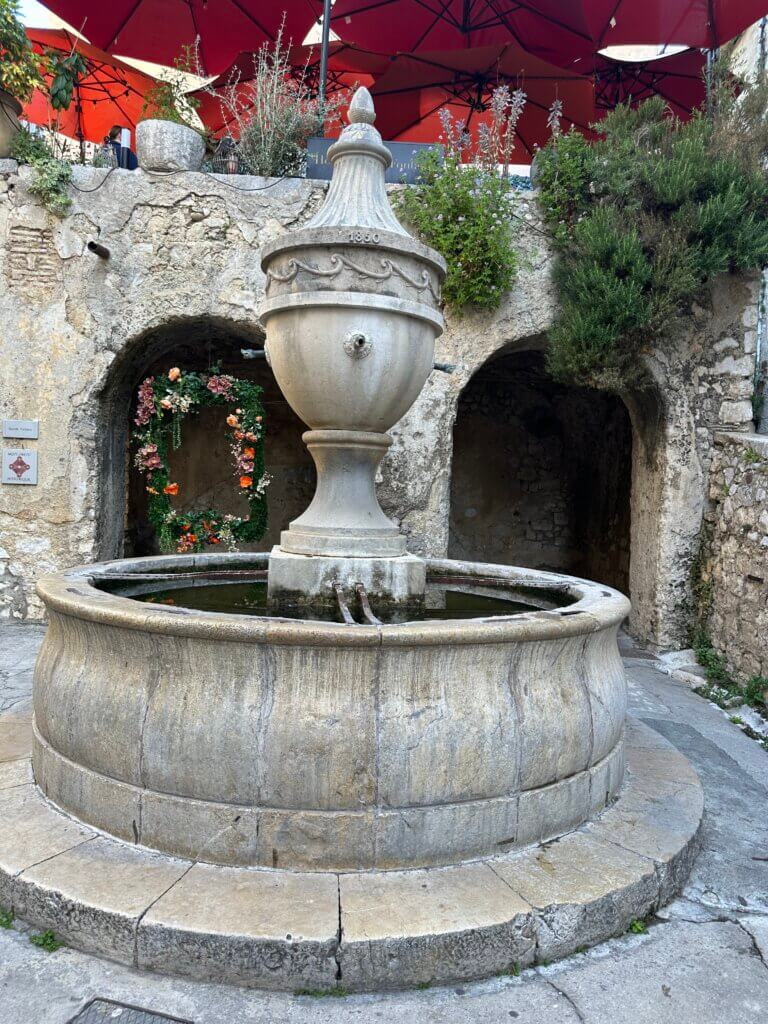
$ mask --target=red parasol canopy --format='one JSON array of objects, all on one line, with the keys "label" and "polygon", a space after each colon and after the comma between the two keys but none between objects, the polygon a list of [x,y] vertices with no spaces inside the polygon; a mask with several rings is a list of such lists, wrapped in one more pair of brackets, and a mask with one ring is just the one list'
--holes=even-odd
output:
[{"label": "red parasol canopy", "polygon": [[490,96],[495,86],[504,83],[513,88],[522,88],[527,96],[526,106],[517,124],[521,163],[531,160],[536,145],[543,145],[551,135],[547,122],[550,106],[558,98],[563,104],[562,126],[565,131],[573,124],[587,132],[594,115],[594,99],[592,79],[555,67],[513,45],[499,47],[480,47],[471,49],[398,55],[384,74],[377,78],[372,90],[376,102],[377,126],[386,140],[421,142],[437,142],[441,133],[439,113],[444,107],[464,121],[468,128],[474,128],[486,118]]},{"label": "red parasol canopy", "polygon": [[340,37],[363,48],[389,52],[433,50],[514,43],[560,66],[570,67],[607,46],[633,44],[680,44],[691,47],[715,48],[723,44],[768,13],[768,0],[335,0],[331,25]]},{"label": "red parasol canopy", "polygon": [[573,5],[581,9],[583,20],[598,50],[609,46],[640,44],[677,45],[714,49],[729,41],[768,13],[768,0],[575,0]]},{"label": "red parasol canopy", "polygon": [[[359,85],[372,87],[375,75],[382,72],[391,63],[389,58],[383,55],[363,51],[340,41],[331,41],[329,49],[328,71],[326,90],[327,95]],[[216,94],[211,96],[211,90],[220,95],[234,83],[246,85],[254,79],[254,53],[248,52],[239,55],[229,69],[221,74],[211,83],[207,90],[201,89],[192,94],[200,103],[198,114],[206,127],[217,136],[224,134],[236,134],[235,127]],[[316,45],[292,47],[289,55],[290,63],[298,72],[306,68],[306,80],[313,92],[317,90],[320,60],[320,47]]]},{"label": "red parasol canopy", "polygon": [[255,50],[266,41],[276,39],[285,12],[284,38],[301,44],[321,9],[314,0],[172,0],[42,0],[43,4],[87,37],[89,41],[107,51],[168,65],[180,55],[182,46],[200,38],[200,56],[206,73],[215,74],[229,66],[237,54],[247,49]]},{"label": "red parasol canopy", "polygon": [[333,29],[343,39],[364,48],[393,53],[457,49],[513,43],[554,63],[577,56],[587,56],[593,51],[592,39],[582,13],[580,0],[335,0],[331,22]]},{"label": "red parasol canopy", "polygon": [[595,101],[599,116],[625,102],[635,105],[654,95],[663,97],[677,116],[687,118],[694,109],[703,106],[706,96],[706,88],[703,75],[706,58],[699,50],[689,49],[667,57],[644,62],[622,62],[599,55],[595,63]]},{"label": "red parasol canopy", "polygon": [[101,143],[112,126],[118,124],[133,130],[140,117],[146,93],[155,83],[154,79],[63,30],[27,29],[27,35],[36,51],[48,49],[69,53],[74,47],[85,59],[87,71],[77,85],[71,106],[65,111],[53,111],[45,94],[37,90],[24,109],[23,117],[32,124],[51,126],[58,117],[57,129],[68,137]]}]

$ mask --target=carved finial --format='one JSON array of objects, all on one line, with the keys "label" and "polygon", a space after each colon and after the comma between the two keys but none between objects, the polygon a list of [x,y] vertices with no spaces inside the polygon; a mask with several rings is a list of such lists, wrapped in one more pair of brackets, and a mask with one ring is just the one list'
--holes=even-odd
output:
[{"label": "carved finial", "polygon": [[349,107],[348,114],[350,124],[361,123],[373,125],[376,116],[372,98],[368,89],[362,86],[355,91]]}]

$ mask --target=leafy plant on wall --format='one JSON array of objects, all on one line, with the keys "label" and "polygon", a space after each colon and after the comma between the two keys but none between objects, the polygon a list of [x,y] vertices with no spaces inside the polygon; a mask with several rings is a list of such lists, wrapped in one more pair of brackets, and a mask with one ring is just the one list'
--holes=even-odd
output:
[{"label": "leafy plant on wall", "polygon": [[47,59],[34,52],[19,18],[19,5],[17,0],[0,0],[0,89],[5,90],[21,103],[28,101],[36,88],[44,88],[43,70]]},{"label": "leafy plant on wall", "polygon": [[687,123],[670,116],[662,98],[649,99],[635,110],[620,105],[596,126],[603,136],[592,143],[576,132],[553,138],[537,157],[538,183],[545,216],[560,256],[555,273],[561,304],[560,316],[550,333],[548,369],[559,380],[615,390],[641,385],[644,378],[643,353],[670,338],[674,329],[716,274],[756,270],[768,263],[768,181],[764,172],[768,155],[768,88],[762,83],[744,87],[738,96],[726,80],[717,81],[710,112],[698,111]]},{"label": "leafy plant on wall", "polygon": [[436,147],[418,157],[420,180],[415,186],[405,189],[399,199],[398,212],[426,243],[439,251],[447,261],[447,274],[443,290],[445,304],[456,312],[472,306],[486,308],[498,306],[517,272],[518,260],[514,249],[510,221],[510,212],[515,200],[515,192],[509,179],[508,171],[515,140],[515,127],[525,104],[526,96],[520,89],[511,94],[506,85],[494,89],[490,106],[490,124],[481,126],[473,150],[475,154],[470,164],[463,163],[472,142],[460,123],[446,109],[441,112],[443,153]]},{"label": "leafy plant on wall", "polygon": [[[184,372],[173,366],[163,378],[148,377],[139,385],[132,438],[135,447],[134,464],[145,478],[149,519],[156,531],[161,549],[166,552],[202,551],[205,547],[223,544],[232,551],[241,543],[256,541],[263,537],[267,523],[266,491],[271,479],[265,469],[264,452],[265,414],[261,399],[262,389],[249,381],[213,371],[204,374]],[[248,516],[225,514],[214,508],[194,509],[176,506],[174,499],[184,500],[181,485],[172,478],[168,459],[170,450],[179,448],[182,440],[182,425],[185,417],[210,406],[222,408],[222,426],[229,438],[232,455],[233,484],[248,501]]]}]

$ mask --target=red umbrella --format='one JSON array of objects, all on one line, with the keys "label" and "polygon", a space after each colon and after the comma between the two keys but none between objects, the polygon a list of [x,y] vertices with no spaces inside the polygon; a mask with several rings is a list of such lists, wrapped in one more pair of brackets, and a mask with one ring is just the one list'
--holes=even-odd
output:
[{"label": "red umbrella", "polygon": [[[217,136],[224,134],[236,134],[236,127],[230,114],[223,108],[220,97],[233,87],[243,86],[243,93],[247,96],[247,87],[254,79],[254,53],[246,52],[239,55],[228,70],[221,74],[205,89],[196,90],[192,95],[200,102],[198,114],[206,127]],[[330,45],[326,89],[328,95],[360,85],[371,87],[376,74],[383,72],[390,62],[389,58],[381,54],[368,53],[340,41],[332,41]],[[315,45],[291,47],[289,59],[297,74],[306,71],[305,80],[312,91],[316,92],[319,82],[320,47]]]},{"label": "red umbrella", "polygon": [[65,111],[53,111],[45,94],[37,90],[25,107],[23,117],[31,123],[46,126],[56,125],[58,131],[72,138],[101,143],[111,127],[116,124],[133,129],[140,117],[146,93],[155,83],[154,79],[63,30],[27,29],[27,35],[36,51],[41,52],[46,49],[69,53],[74,47],[85,60],[87,71],[78,81],[71,106]]},{"label": "red umbrella", "polygon": [[513,43],[554,63],[579,55],[586,56],[592,52],[592,42],[578,0],[335,0],[331,21],[332,27],[341,38],[366,49],[388,52],[436,51]]},{"label": "red umbrella", "polygon": [[677,44],[708,49],[715,49],[735,37],[768,13],[768,0],[577,0],[573,5],[581,9],[582,16],[597,49],[618,45],[646,44],[667,45]]},{"label": "red umbrella", "polygon": [[513,45],[501,47],[480,47],[471,49],[398,55],[384,74],[377,78],[372,90],[376,102],[377,126],[386,140],[436,143],[441,135],[440,110],[447,109],[471,128],[488,119],[488,106],[493,89],[500,84],[523,89],[528,101],[517,124],[516,134],[524,150],[520,163],[531,159],[536,145],[543,145],[551,134],[547,121],[552,103],[559,99],[562,103],[562,126],[565,130],[573,124],[586,132],[594,114],[593,85],[591,79],[557,68]]},{"label": "red umbrella", "polygon": [[266,41],[275,40],[285,13],[284,37],[301,43],[320,12],[315,0],[195,0],[43,0],[45,6],[86,36],[93,44],[111,52],[168,65],[180,55],[182,46],[200,38],[200,57],[206,74],[215,74],[229,66],[238,53],[248,49],[256,50]]},{"label": "red umbrella", "polygon": [[608,46],[623,44],[680,44],[692,47],[717,48],[768,13],[768,0],[336,0],[331,23],[340,37],[363,48],[390,52],[447,49],[514,42],[551,62],[569,67]]},{"label": "red umbrella", "polygon": [[629,102],[633,106],[654,95],[663,97],[677,116],[687,118],[694,109],[703,106],[706,96],[706,87],[704,79],[705,56],[701,51],[690,49],[669,56],[645,62],[626,62],[598,56],[595,63],[595,100],[599,116],[621,103]]}]

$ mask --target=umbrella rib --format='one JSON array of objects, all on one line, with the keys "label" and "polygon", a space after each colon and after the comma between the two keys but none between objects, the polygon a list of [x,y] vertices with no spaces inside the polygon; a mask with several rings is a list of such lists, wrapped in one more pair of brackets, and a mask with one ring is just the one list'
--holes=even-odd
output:
[{"label": "umbrella rib", "polygon": [[235,7],[263,33],[269,40],[274,41],[275,37],[273,33],[269,32],[258,20],[253,14],[249,11],[237,0],[230,0],[233,6]]},{"label": "umbrella rib", "polygon": [[137,11],[142,1],[143,0],[136,0],[136,2],[131,9],[127,12],[125,16],[113,33],[111,37],[104,48],[107,49],[114,45],[120,33]]}]

